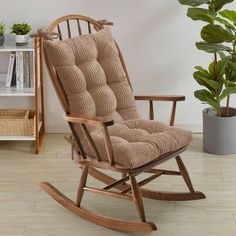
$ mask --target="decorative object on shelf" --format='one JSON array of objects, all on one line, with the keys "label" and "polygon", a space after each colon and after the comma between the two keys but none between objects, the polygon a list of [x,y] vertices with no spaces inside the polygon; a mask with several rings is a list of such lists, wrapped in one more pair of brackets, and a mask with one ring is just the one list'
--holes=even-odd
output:
[{"label": "decorative object on shelf", "polygon": [[27,45],[28,43],[29,36],[28,33],[30,32],[31,28],[31,26],[27,23],[24,23],[20,24],[14,24],[11,29],[12,30],[11,33],[14,34],[15,34],[16,45],[22,46],[23,45]]},{"label": "decorative object on shelf", "polygon": [[[194,190],[186,168],[179,154],[185,151],[192,138],[191,132],[168,126],[161,122],[141,119],[138,113],[135,100],[146,100],[150,106],[150,119],[154,119],[153,101],[168,101],[173,104],[173,108],[170,123],[173,127],[174,122],[176,103],[184,100],[184,96],[134,96],[126,67],[120,50],[111,33],[110,29],[104,27],[108,22],[101,22],[85,16],[75,15],[70,15],[59,18],[49,26],[46,34],[41,31],[41,35],[47,38],[43,41],[45,61],[53,84],[65,112],[67,121],[73,135],[68,140],[72,143],[73,158],[82,170],[76,201],[75,203],[47,182],[40,183],[40,187],[62,205],[77,215],[91,222],[114,230],[140,232],[153,231],[157,229],[154,223],[146,221],[143,199],[144,197],[156,200],[179,201],[203,199],[205,195]],[[99,215],[88,210],[82,206],[85,192],[93,193],[126,200],[130,200],[135,204],[141,221],[126,221]],[[162,175],[173,175],[182,176],[188,188],[187,192],[161,192],[142,187]],[[158,169],[158,165],[174,157],[178,166],[178,171]],[[106,184],[105,188],[94,188],[90,186],[86,179],[91,176]],[[104,169],[121,173],[117,179],[103,172]],[[59,40],[51,40],[51,33],[57,31],[59,35]],[[136,177],[145,172],[150,175],[137,182]],[[73,38],[71,29],[75,21],[78,30]],[[86,32],[84,26],[82,31],[80,25],[88,25]],[[67,27],[60,28],[66,23]]]},{"label": "decorative object on shelf", "polygon": [[[195,67],[196,71],[192,74],[198,84],[205,88],[194,92],[195,97],[204,103],[209,105],[213,108],[204,109],[203,114],[203,147],[206,152],[217,154],[231,154],[236,153],[236,110],[230,107],[230,96],[236,92],[236,11],[226,9],[222,9],[225,5],[234,1],[235,0],[190,0],[179,0],[180,4],[191,6],[188,10],[187,16],[193,20],[206,22],[206,24],[201,31],[201,37],[203,41],[195,43],[197,48],[213,55],[213,60],[206,69],[200,66]],[[221,105],[226,99],[226,105]]]},{"label": "decorative object on shelf", "polygon": [[1,47],[4,43],[5,39],[5,34],[4,36],[6,29],[6,25],[2,22],[0,22],[0,45]]},{"label": "decorative object on shelf", "polygon": [[0,109],[0,136],[33,136],[34,134],[35,113],[35,111],[26,110],[22,109]]}]

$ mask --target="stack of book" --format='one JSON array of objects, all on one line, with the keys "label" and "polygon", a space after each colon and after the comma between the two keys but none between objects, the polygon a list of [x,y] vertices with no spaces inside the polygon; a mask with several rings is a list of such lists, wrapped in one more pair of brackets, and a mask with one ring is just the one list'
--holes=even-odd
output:
[{"label": "stack of book", "polygon": [[33,62],[34,58],[33,57],[33,52],[23,51],[11,52],[10,57],[6,82],[6,87],[8,88],[12,87],[21,88],[34,88],[34,71]]}]

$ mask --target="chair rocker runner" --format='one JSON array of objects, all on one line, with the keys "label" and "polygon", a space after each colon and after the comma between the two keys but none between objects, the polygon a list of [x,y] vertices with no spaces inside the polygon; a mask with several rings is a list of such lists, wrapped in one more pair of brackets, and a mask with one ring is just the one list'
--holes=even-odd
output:
[{"label": "chair rocker runner", "polygon": [[[153,231],[157,229],[154,223],[146,221],[143,198],[158,200],[179,201],[203,199],[205,195],[194,190],[188,173],[180,157],[181,153],[185,151],[192,138],[191,132],[173,127],[177,102],[185,100],[184,96],[134,96],[122,55],[108,28],[103,26],[112,24],[106,21],[97,21],[85,16],[75,15],[70,15],[58,19],[49,26],[46,32],[39,32],[38,36],[42,36],[45,60],[51,79],[66,115],[65,117],[72,131],[72,150],[75,160],[82,170],[76,201],[72,201],[47,182],[40,183],[40,187],[62,205],[77,215],[96,224],[119,231],[142,232]],[[129,222],[110,218],[92,213],[82,206],[83,195],[85,191],[126,200],[133,201],[137,209],[141,222]],[[162,192],[145,189],[144,186],[162,175],[182,176],[190,192]],[[153,101],[169,101],[173,103],[170,122],[170,127],[161,122],[154,121]],[[148,101],[150,106],[149,113],[150,120],[145,120],[140,117],[135,104],[135,100],[143,100]],[[179,167],[178,171],[159,169],[154,167],[174,157]],[[87,179],[90,175],[105,184],[103,189],[87,186]],[[104,169],[120,173],[122,178],[116,179],[104,173]],[[147,172],[150,176],[138,182],[136,176]],[[76,38],[71,36],[74,28],[78,29]],[[88,32],[84,34],[83,29],[86,23]],[[62,32],[63,23],[67,33]],[[54,39],[57,32],[59,40]]]}]

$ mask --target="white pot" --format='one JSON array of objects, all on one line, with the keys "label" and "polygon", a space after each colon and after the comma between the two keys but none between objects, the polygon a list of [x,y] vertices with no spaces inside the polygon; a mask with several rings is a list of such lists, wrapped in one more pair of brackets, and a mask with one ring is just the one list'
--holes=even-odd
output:
[{"label": "white pot", "polygon": [[15,36],[16,44],[17,45],[24,45],[28,44],[28,42],[29,36],[27,35],[17,35]]}]

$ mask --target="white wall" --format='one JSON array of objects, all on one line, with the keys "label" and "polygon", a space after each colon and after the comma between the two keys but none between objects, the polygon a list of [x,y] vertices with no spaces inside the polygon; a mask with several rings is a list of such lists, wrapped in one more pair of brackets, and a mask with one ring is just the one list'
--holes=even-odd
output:
[{"label": "white wall", "polygon": [[[180,104],[178,108],[176,123],[181,125],[188,126],[194,129],[201,127],[201,110],[205,107],[193,97],[193,91],[199,87],[192,78],[193,69],[195,65],[206,65],[211,58],[203,52],[196,51],[194,43],[200,39],[199,32],[202,24],[192,21],[186,17],[186,7],[179,5],[177,0],[95,0],[0,0],[1,6],[1,10],[0,21],[5,21],[9,27],[12,23],[26,21],[33,25],[34,32],[39,28],[45,27],[51,22],[61,16],[69,14],[76,14],[87,15],[97,19],[108,19],[114,22],[113,33],[119,44],[123,53],[129,71],[135,94],[184,94],[186,97],[186,102]],[[62,118],[62,110],[54,92],[46,72],[45,73],[46,126],[48,131],[61,132],[65,130],[66,125]],[[167,111],[171,108],[166,104],[157,104],[155,109],[159,111],[157,115],[160,119],[168,119]],[[145,103],[139,103],[139,107],[143,115],[146,116],[147,107]],[[2,100],[1,105],[6,103],[6,100]],[[236,8],[236,3],[230,5]]]}]

